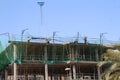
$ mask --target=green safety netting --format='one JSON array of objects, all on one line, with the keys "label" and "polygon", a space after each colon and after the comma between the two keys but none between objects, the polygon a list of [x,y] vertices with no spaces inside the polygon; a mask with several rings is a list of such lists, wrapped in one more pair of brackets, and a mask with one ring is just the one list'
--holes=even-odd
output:
[{"label": "green safety netting", "polygon": [[[11,62],[9,63],[18,62],[16,63],[21,64],[21,53],[24,51],[21,49],[22,47],[21,43],[16,44],[17,49],[16,52],[17,50],[16,54],[17,55],[15,60],[14,58],[14,43],[13,43],[9,44],[9,45],[5,50],[5,52],[7,59]],[[24,48],[24,47],[23,46],[23,48]]]},{"label": "green safety netting", "polygon": [[8,65],[9,63],[10,65],[10,62],[7,57],[6,54],[6,53],[3,49],[3,47],[0,41],[0,71],[5,69]]},{"label": "green safety netting", "polygon": [[3,51],[0,55],[0,71],[5,69],[10,63],[10,62],[5,53],[5,51]]},{"label": "green safety netting", "polygon": [[[8,65],[16,61],[20,64],[21,64],[21,61],[19,56],[15,59],[17,60],[14,60],[14,56],[13,55],[14,49],[12,48],[14,48],[12,43],[8,45],[4,50],[3,47],[0,41],[0,71],[4,70]],[[20,54],[22,52],[20,51],[16,53]],[[21,46],[20,45],[20,47],[21,47]]]},{"label": "green safety netting", "polygon": [[0,71],[4,70],[8,65],[16,61],[17,60],[18,63],[21,64],[21,60],[17,59],[15,61],[14,59],[13,52],[14,48],[13,50],[13,44],[11,44],[5,48],[5,50],[2,49],[2,45],[0,45],[0,51],[1,49],[0,54]]},{"label": "green safety netting", "polygon": [[3,50],[3,49],[1,41],[0,42],[0,54]]},{"label": "green safety netting", "polygon": [[[2,50],[2,45],[0,43],[0,47],[1,49],[0,49],[2,52],[0,54],[0,70],[4,70],[8,65],[16,61],[17,61],[18,64],[20,64],[25,61],[36,62],[43,62],[49,64],[54,64],[58,62],[62,62],[67,63],[69,62],[69,60],[68,56],[70,56],[69,53],[71,53],[71,49],[70,48],[69,50],[70,46],[75,48],[76,49],[75,45],[71,44],[67,45],[57,45],[57,43],[54,47],[52,44],[48,45],[47,44],[47,49],[48,55],[47,54],[48,59],[46,61],[44,58],[44,47],[46,44],[34,43],[30,42],[32,43],[16,41],[11,41],[9,45],[4,49],[6,50]],[[79,59],[73,60],[72,61],[72,62],[85,61],[96,61],[95,52],[95,50],[99,50],[99,45],[95,44],[89,44],[87,45],[83,44],[79,44],[78,49],[79,47],[78,53],[81,55],[78,55]],[[17,57],[15,61],[14,59],[13,53],[14,51],[14,44],[16,45],[17,49]],[[83,52],[86,56],[84,58],[86,59],[80,58],[82,54],[83,57]],[[53,54],[53,53],[57,53],[56,56],[54,55]],[[98,54],[99,57],[102,54]],[[29,53],[28,55],[26,54]],[[42,55],[39,55],[40,54]]]}]

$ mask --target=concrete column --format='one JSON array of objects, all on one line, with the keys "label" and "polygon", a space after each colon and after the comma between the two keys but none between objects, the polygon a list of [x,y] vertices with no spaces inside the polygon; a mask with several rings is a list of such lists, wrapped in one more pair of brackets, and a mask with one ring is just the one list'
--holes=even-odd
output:
[{"label": "concrete column", "polygon": [[102,80],[101,77],[100,71],[100,67],[97,67],[98,75],[98,80]]},{"label": "concrete column", "polygon": [[48,64],[45,64],[45,80],[48,80]]},{"label": "concrete column", "polygon": [[70,80],[72,80],[72,72],[70,68],[69,73]]},{"label": "concrete column", "polygon": [[15,45],[13,45],[14,49],[13,51],[15,51],[13,53],[14,57],[14,61],[16,62],[13,63],[14,67],[14,80],[17,80],[17,65],[16,61],[17,55],[17,46]]},{"label": "concrete column", "polygon": [[14,80],[17,80],[17,63],[15,61],[14,66]]},{"label": "concrete column", "polygon": [[9,71],[5,70],[5,80],[9,80],[7,79],[8,77],[8,72]]},{"label": "concrete column", "polygon": [[95,72],[94,74],[94,80],[95,80]]},{"label": "concrete column", "polygon": [[[48,65],[49,64],[45,63],[45,80],[48,80]],[[46,45],[44,49],[45,55],[45,61],[47,61],[47,47]]]},{"label": "concrete column", "polygon": [[76,68],[74,64],[73,66],[73,79],[77,80],[76,79]]}]

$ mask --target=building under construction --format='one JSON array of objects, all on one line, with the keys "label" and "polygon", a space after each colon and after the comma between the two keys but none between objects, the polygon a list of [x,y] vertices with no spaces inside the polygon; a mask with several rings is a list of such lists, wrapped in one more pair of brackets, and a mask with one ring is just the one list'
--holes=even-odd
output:
[{"label": "building under construction", "polygon": [[98,44],[88,43],[86,38],[85,40],[84,38],[84,42],[81,43],[77,41],[71,42],[65,44],[50,42],[49,39],[44,39],[47,41],[45,42],[39,42],[31,41],[31,39],[35,39],[37,38],[32,38],[27,41],[9,41],[9,45],[0,53],[0,80],[99,80],[101,79],[100,74],[101,70],[103,70],[96,66],[98,62],[101,61],[101,54],[105,52],[107,48],[108,47],[102,46],[104,45]]}]

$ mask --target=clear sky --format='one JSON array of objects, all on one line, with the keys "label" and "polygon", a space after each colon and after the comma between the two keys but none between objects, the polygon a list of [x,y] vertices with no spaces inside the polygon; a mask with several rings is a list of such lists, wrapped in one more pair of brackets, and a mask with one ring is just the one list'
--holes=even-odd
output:
[{"label": "clear sky", "polygon": [[[26,31],[25,34],[27,34],[39,36],[51,37],[53,32],[56,32],[56,36],[62,36],[66,37],[66,36],[70,37],[76,36],[78,31],[80,34],[80,36],[86,36],[90,38],[98,38],[100,37],[100,33],[106,33],[108,34],[104,34],[104,38],[110,40],[114,40],[116,41],[120,39],[120,0],[0,0],[0,33],[2,33],[9,32],[10,34],[19,35],[20,35],[22,30],[26,28],[30,29]],[[44,1],[45,3],[43,7],[42,6],[43,16],[43,23],[41,26],[41,15],[40,6],[36,3],[40,1]]]}]

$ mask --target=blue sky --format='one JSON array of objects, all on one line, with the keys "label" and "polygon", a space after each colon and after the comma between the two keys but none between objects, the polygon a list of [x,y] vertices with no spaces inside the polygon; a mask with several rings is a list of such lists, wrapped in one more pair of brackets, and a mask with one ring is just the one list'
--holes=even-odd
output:
[{"label": "blue sky", "polygon": [[[26,31],[25,34],[35,35],[36,36],[40,36],[51,37],[53,32],[55,31],[56,32],[56,36],[61,36],[66,37],[66,36],[70,37],[76,36],[78,31],[80,34],[80,36],[86,36],[90,38],[99,38],[101,32],[102,33],[106,33],[108,34],[104,34],[104,38],[110,40],[116,41],[120,39],[120,0],[0,0],[0,33],[3,33],[8,32],[13,35],[20,35],[22,30],[26,28],[30,29]],[[36,3],[40,1],[44,1],[45,3],[45,5],[43,7],[43,23],[41,26],[41,17],[40,8],[38,4]]]}]

